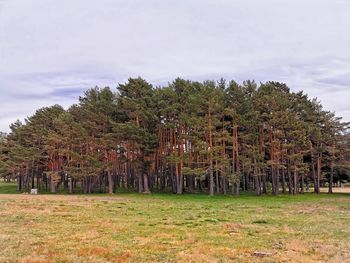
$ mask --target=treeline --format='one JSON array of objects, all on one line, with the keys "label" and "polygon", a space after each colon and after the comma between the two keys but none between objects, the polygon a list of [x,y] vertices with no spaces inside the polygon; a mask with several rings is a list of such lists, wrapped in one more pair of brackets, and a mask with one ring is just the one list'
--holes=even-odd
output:
[{"label": "treeline", "polygon": [[232,193],[238,195],[240,191],[254,191],[257,195],[270,192],[275,195],[281,193],[298,194],[311,187],[318,194],[322,185],[328,184],[330,194],[335,183],[349,178],[350,143],[347,124],[330,112],[323,110],[319,102],[309,99],[303,92],[293,93],[285,84],[274,82],[257,84],[253,81],[246,81],[241,85],[233,81],[227,82],[223,80],[199,82],[177,79],[165,87],[154,87],[141,78],[130,78],[127,83],[118,85],[115,93],[109,87],[88,89],[78,103],[65,110],[59,105],[40,109],[23,123],[18,121],[10,125],[11,133],[0,135],[0,175],[7,180],[17,180],[19,192],[37,187],[40,191],[61,191],[86,193],[99,192],[114,193],[120,188],[147,193],[154,191],[171,191],[178,194],[186,192],[207,192],[211,195]]}]

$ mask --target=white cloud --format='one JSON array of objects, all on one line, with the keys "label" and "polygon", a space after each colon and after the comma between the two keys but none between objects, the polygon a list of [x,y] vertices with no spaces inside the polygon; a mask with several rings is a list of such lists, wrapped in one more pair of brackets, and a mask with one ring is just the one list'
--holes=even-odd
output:
[{"label": "white cloud", "polygon": [[[178,76],[194,79],[218,78],[222,76],[239,80],[254,78],[258,81],[275,80],[285,81],[294,90],[302,89],[312,97],[317,96],[327,109],[334,110],[350,121],[350,108],[347,104],[350,82],[350,36],[348,32],[350,25],[350,2],[342,0],[215,0],[191,0],[187,1],[165,0],[98,0],[5,0],[0,3],[0,123],[0,130],[6,130],[9,121],[31,114],[39,107],[57,103],[68,105],[76,101],[71,98],[72,91],[97,85],[114,85],[125,80],[127,76],[142,76],[151,82],[164,83]],[[58,96],[60,89],[62,96]]]}]

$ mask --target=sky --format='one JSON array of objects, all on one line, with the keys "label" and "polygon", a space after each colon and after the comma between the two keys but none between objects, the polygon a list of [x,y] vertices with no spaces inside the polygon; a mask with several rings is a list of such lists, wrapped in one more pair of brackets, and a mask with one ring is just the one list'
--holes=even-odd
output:
[{"label": "sky", "polygon": [[271,80],[284,82],[294,91],[302,90],[312,98],[317,97],[327,110],[334,111],[346,121],[350,121],[350,0],[146,0],[0,0],[0,131],[8,132],[10,123],[31,115],[39,108],[56,104],[66,107],[76,102],[86,89],[96,86],[109,86],[114,90],[117,85],[126,81],[128,77],[142,77],[154,85],[164,85],[178,77],[194,80],[217,80],[221,77],[238,81],[253,79],[258,83]]}]

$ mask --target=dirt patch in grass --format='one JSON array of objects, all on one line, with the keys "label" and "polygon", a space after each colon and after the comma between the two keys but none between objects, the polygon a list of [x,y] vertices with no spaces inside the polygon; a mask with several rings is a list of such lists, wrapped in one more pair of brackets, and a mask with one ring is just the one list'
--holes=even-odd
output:
[{"label": "dirt patch in grass", "polygon": [[217,262],[225,260],[224,262],[226,261],[235,259],[236,254],[235,253],[234,249],[232,249],[225,247],[221,247],[219,248],[207,245],[202,243],[197,243],[194,247],[185,250],[178,253],[177,256],[177,261],[180,262]]},{"label": "dirt patch in grass", "polygon": [[293,239],[286,242],[285,250],[278,257],[281,261],[286,262],[307,262],[305,263],[311,262],[346,262],[350,259],[350,258],[346,258],[347,261],[336,261],[335,258],[341,258],[345,259],[345,256],[341,254],[341,250],[340,250],[333,244],[325,243],[317,241],[306,241],[299,239]]},{"label": "dirt patch in grass", "polygon": [[230,235],[240,233],[241,229],[242,229],[242,225],[241,224],[233,223],[227,223],[225,224],[224,225],[224,226],[226,230]]}]

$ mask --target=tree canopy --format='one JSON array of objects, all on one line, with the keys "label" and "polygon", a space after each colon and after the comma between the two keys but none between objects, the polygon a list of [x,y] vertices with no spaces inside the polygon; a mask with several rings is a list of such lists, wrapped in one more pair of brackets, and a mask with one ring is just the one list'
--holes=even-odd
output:
[{"label": "tree canopy", "polygon": [[96,87],[87,90],[77,103],[66,110],[58,105],[42,108],[23,122],[17,121],[10,125],[10,134],[0,133],[0,175],[7,180],[17,180],[19,192],[32,188],[54,192],[61,189],[71,193],[80,191],[84,193],[101,192],[114,193],[121,188],[147,193],[154,191],[169,191],[179,194],[186,192],[206,192],[211,195],[232,193],[237,195],[242,191],[253,191],[258,195],[270,192],[275,195],[282,193],[297,194],[312,186],[318,194],[322,185],[328,185],[330,194],[334,185],[350,178],[350,149],[349,126],[333,113],[325,110],[317,100],[308,98],[303,92],[293,92],[283,83],[275,82],[257,83],[248,80],[241,84],[226,80],[197,82],[178,78],[164,87],[155,87],[141,78],[130,78],[126,83],[118,85],[116,90]]}]

